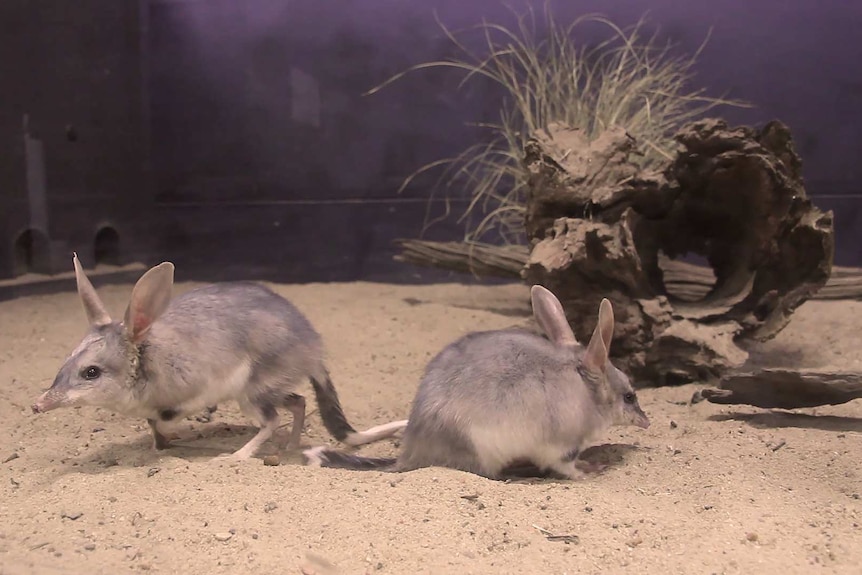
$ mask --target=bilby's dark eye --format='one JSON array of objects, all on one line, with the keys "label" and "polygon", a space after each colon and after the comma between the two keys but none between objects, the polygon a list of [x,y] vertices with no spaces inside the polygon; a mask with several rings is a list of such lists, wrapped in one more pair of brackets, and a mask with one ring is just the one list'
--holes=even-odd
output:
[{"label": "bilby's dark eye", "polygon": [[91,380],[98,378],[102,372],[100,368],[96,366],[89,366],[82,371],[81,375],[84,379]]},{"label": "bilby's dark eye", "polygon": [[636,400],[636,396],[634,392],[628,392],[624,394],[623,398],[625,403],[629,404],[633,404]]}]

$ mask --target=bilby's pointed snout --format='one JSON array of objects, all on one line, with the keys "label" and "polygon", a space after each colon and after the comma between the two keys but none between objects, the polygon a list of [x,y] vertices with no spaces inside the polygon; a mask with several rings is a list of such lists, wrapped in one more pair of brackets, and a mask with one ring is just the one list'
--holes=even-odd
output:
[{"label": "bilby's pointed snout", "polygon": [[637,426],[641,428],[646,429],[650,427],[650,421],[647,415],[642,409],[638,409],[638,417],[636,423]]},{"label": "bilby's pointed snout", "polygon": [[64,403],[65,395],[56,393],[54,389],[52,388],[42,394],[31,407],[34,414],[50,411],[59,407]]}]

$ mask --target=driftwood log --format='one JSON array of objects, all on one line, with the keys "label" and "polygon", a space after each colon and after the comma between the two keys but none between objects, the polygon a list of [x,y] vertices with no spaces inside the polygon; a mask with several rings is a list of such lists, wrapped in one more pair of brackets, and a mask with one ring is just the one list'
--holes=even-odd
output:
[{"label": "driftwood log", "polygon": [[[579,131],[557,126],[535,136],[527,145],[525,164],[530,173],[526,229],[532,248],[523,276],[526,282],[543,284],[557,294],[579,339],[586,340],[593,328],[595,311],[602,296],[612,300],[618,320],[612,354],[628,363],[629,371],[637,377],[659,384],[709,379],[744,364],[748,354],[738,345],[743,339],[766,340],[784,328],[794,310],[827,282],[831,272],[833,252],[832,213],[822,213],[807,199],[800,175],[801,162],[793,149],[788,128],[774,121],[758,131],[746,127],[730,129],[720,120],[708,120],[686,126],[676,137],[682,148],[663,172],[645,173],[638,168],[636,142],[622,130],[607,131],[603,137],[588,143]],[[687,301],[668,290],[659,261],[661,255],[674,259],[694,253],[706,259],[716,280],[706,295],[697,301]]]},{"label": "driftwood log", "polygon": [[[529,248],[520,245],[498,246],[489,244],[465,242],[445,242],[414,239],[398,239],[395,243],[402,251],[394,257],[397,261],[430,267],[435,267],[474,275],[478,277],[492,277],[504,279],[521,279],[521,273],[529,258]],[[714,273],[708,266],[660,257],[659,264],[663,272],[664,283],[668,291],[683,299],[697,300],[704,297],[715,283]],[[831,275],[824,287],[811,296],[811,300],[862,300],[862,268],[833,266]]]},{"label": "driftwood log", "polygon": [[856,399],[862,398],[862,373],[810,370],[765,369],[752,373],[738,373],[722,377],[719,389],[705,389],[700,392],[702,397],[714,403],[723,404],[746,404],[764,408],[780,408],[787,409],[841,404]]},{"label": "driftwood log", "polygon": [[[788,409],[840,404],[856,399],[862,399],[862,373],[810,370],[797,370],[770,368],[759,371],[730,373],[723,375],[718,388],[701,390],[699,397],[720,404],[747,404],[759,407]],[[420,265],[436,267],[484,276],[519,279],[521,271],[529,258],[529,250],[524,246],[498,246],[457,242],[436,242],[410,239],[398,241],[403,252],[396,259]],[[672,293],[692,299],[703,298],[714,284],[714,273],[708,267],[662,258],[661,265],[666,286]],[[820,300],[862,299],[862,269],[835,266],[827,284],[811,298]]]},{"label": "driftwood log", "polygon": [[[680,150],[662,171],[645,172],[639,165],[639,144],[622,129],[613,129],[590,142],[579,131],[555,124],[535,134],[525,149],[525,166],[529,173],[525,226],[530,252],[518,275],[528,283],[545,285],[559,297],[578,339],[586,342],[593,328],[600,299],[607,296],[614,305],[616,324],[612,354],[642,386],[712,379],[742,365],[748,357],[741,343],[769,339],[783,329],[794,310],[826,284],[832,270],[833,248],[832,214],[819,211],[806,196],[800,173],[801,162],[794,150],[788,128],[775,121],[758,130],[746,127],[730,128],[721,120],[707,120],[688,125],[676,135]],[[469,244],[466,271],[512,270],[521,263],[524,251],[489,252]],[[710,267],[695,272],[679,260],[692,255],[700,256]],[[477,255],[490,265],[480,270]],[[448,266],[457,269],[456,258],[450,258]],[[401,258],[411,262],[411,254],[405,251]]]}]

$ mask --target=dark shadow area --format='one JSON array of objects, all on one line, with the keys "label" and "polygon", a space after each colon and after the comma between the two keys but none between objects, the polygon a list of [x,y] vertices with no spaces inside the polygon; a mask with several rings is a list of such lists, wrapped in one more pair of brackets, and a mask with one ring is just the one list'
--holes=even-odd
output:
[{"label": "dark shadow area", "polygon": [[[176,280],[208,282],[235,280],[262,280],[280,283],[345,282],[356,281],[381,282],[403,284],[447,283],[495,285],[512,281],[493,278],[477,278],[473,275],[395,261],[400,251],[394,240],[422,236],[423,221],[429,206],[427,201],[403,201],[381,198],[376,200],[325,202],[277,201],[255,202],[221,202],[194,204],[164,203],[158,206],[163,238],[149,264],[171,260],[176,266]],[[464,234],[458,223],[449,220],[436,226],[422,237],[431,240],[447,240]],[[434,204],[431,213],[434,217],[444,207]]]},{"label": "dark shadow area", "polygon": [[33,229],[27,229],[19,235],[15,242],[13,272],[15,276],[31,273],[50,273],[50,266],[49,239],[43,232]]},{"label": "dark shadow area", "polygon": [[96,234],[94,240],[94,256],[96,265],[105,264],[117,266],[122,265],[120,247],[120,238],[118,232],[112,226],[103,226]]},{"label": "dark shadow area", "polygon": [[777,411],[770,411],[765,413],[747,413],[735,412],[710,416],[708,419],[712,421],[742,421],[756,427],[773,428],[787,428],[816,429],[825,431],[844,432],[862,432],[862,418],[846,417],[840,416],[800,414]]},{"label": "dark shadow area", "polygon": [[[488,312],[508,317],[532,317],[532,312],[529,305],[521,307],[512,307],[504,308],[500,307],[478,306],[474,306],[451,304],[451,307]],[[410,297],[402,300],[410,306],[415,306],[433,303],[440,303],[427,300],[422,300]],[[513,280],[500,280],[499,285],[507,283],[513,283]],[[486,279],[485,285],[490,284]]]},{"label": "dark shadow area", "polygon": [[[533,313],[528,304],[523,307],[511,307],[507,308],[497,307],[484,307],[480,305],[475,306],[459,305],[454,305],[453,307],[472,310],[489,312],[508,317],[518,317],[523,318],[532,317]],[[512,283],[511,280],[503,283]]]},{"label": "dark shadow area", "polygon": [[[99,474],[112,467],[119,466],[157,469],[160,458],[167,456],[188,460],[208,461],[221,455],[229,454],[240,448],[256,434],[259,429],[251,425],[237,425],[220,422],[196,423],[193,429],[189,429],[187,420],[182,424],[170,430],[178,436],[171,441],[171,447],[164,450],[154,450],[151,432],[142,433],[133,441],[124,444],[118,437],[116,442],[110,441],[96,450],[87,453],[76,459],[70,459],[70,466],[63,469],[63,473],[78,473]],[[277,452],[274,438],[264,445],[256,456],[246,463],[254,465],[266,455]],[[301,462],[301,454],[290,452],[282,454],[281,459],[290,463]],[[292,422],[288,416],[277,433],[279,438],[286,437]],[[311,446],[303,443],[302,448],[307,448]]]},{"label": "dark shadow area", "polygon": [[746,368],[752,370],[762,368],[786,366],[799,366],[806,365],[806,359],[803,349],[797,344],[778,344],[771,342],[768,349],[764,349],[764,346],[759,342],[747,342],[739,347],[749,353],[749,358],[746,363]]},{"label": "dark shadow area", "polygon": [[[583,451],[579,459],[589,464],[600,464],[608,468],[623,464],[626,454],[641,448],[628,444],[603,444],[590,447]],[[530,462],[517,461],[505,468],[502,473],[506,479],[518,481],[539,479],[544,480],[558,480],[563,479],[556,473],[552,471],[543,471]],[[591,472],[586,475],[593,475],[597,473]]]}]

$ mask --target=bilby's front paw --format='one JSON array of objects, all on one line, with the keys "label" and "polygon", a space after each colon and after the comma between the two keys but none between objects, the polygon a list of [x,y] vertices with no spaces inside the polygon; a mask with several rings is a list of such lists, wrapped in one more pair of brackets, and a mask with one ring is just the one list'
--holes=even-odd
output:
[{"label": "bilby's front paw", "polygon": [[171,447],[171,442],[180,438],[176,433],[164,434],[159,434],[161,433],[153,435],[153,446],[155,450],[163,450],[167,449]]}]

